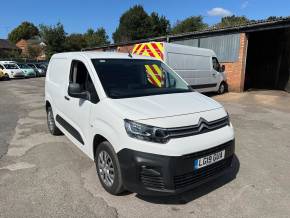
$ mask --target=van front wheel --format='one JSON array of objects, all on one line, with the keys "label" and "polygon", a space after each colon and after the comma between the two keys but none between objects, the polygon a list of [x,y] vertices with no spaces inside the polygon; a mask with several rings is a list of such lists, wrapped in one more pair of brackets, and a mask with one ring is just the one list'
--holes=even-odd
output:
[{"label": "van front wheel", "polygon": [[218,90],[218,94],[224,94],[227,90],[227,84],[225,82],[221,82],[221,83]]},{"label": "van front wheel", "polygon": [[54,135],[62,135],[62,133],[55,124],[55,122],[52,109],[53,108],[49,107],[47,109],[47,122],[48,128],[51,134]]},{"label": "van front wheel", "polygon": [[109,142],[105,141],[98,146],[98,147],[95,154],[95,161],[97,173],[100,181],[104,189],[111,194],[116,195],[117,195],[123,192],[123,184],[121,175],[121,171],[118,159],[116,154],[113,149],[111,144]]}]

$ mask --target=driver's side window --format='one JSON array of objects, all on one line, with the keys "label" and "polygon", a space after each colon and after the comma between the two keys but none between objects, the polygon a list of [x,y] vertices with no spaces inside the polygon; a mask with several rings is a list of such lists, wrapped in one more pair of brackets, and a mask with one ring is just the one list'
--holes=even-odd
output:
[{"label": "driver's side window", "polygon": [[213,57],[212,59],[213,69],[219,72],[220,70],[220,65],[217,59],[218,58]]},{"label": "driver's side window", "polygon": [[99,101],[99,97],[98,96],[91,78],[87,69],[84,63],[80,61],[76,60],[73,60],[71,66],[71,68],[69,80],[70,83],[76,83],[80,85],[81,91],[86,91],[90,93],[90,98],[92,103],[96,103]]}]

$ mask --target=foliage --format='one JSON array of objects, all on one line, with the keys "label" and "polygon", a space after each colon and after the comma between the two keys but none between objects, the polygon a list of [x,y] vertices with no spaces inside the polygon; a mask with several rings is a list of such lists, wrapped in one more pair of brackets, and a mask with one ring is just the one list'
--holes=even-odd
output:
[{"label": "foliage", "polygon": [[19,50],[11,50],[9,51],[1,51],[0,54],[0,58],[5,58],[5,59],[9,58],[7,59],[16,58],[20,58],[21,56],[21,54]]},{"label": "foliage", "polygon": [[201,16],[191,16],[181,21],[177,21],[177,22],[172,29],[172,34],[176,34],[188,32],[199,31],[204,29],[208,27],[208,25],[207,24],[203,22],[203,17]]},{"label": "foliage", "polygon": [[68,51],[78,51],[87,46],[86,40],[82,34],[72,34],[68,36],[67,36],[65,40],[65,50]]},{"label": "foliage", "polygon": [[32,23],[28,22],[24,21],[26,22],[23,22],[17,27],[9,33],[8,38],[11,42],[15,43],[22,39],[29,39],[35,36],[39,35],[39,31],[37,27]]},{"label": "foliage", "polygon": [[238,26],[246,24],[250,22],[250,20],[244,16],[237,16],[233,15],[231,16],[224,17],[220,20],[222,21],[216,25],[216,27],[221,28],[231,27],[234,26]]},{"label": "foliage", "polygon": [[271,21],[279,19],[283,19],[283,17],[281,16],[270,16],[266,19],[269,21]]},{"label": "foliage", "polygon": [[94,47],[102,45],[105,45],[110,43],[109,38],[104,28],[100,27],[102,28],[99,28],[95,31],[92,29],[91,28],[87,30],[87,32],[83,35],[86,45],[83,47]]},{"label": "foliage", "polygon": [[99,28],[95,31],[91,28],[87,30],[88,31],[84,34],[71,34],[66,37],[65,42],[65,51],[79,51],[83,48],[90,47],[94,47],[108,44],[110,43],[109,38],[104,28]]},{"label": "foliage", "polygon": [[46,47],[45,52],[48,58],[50,58],[53,54],[61,52],[63,52],[65,49],[66,35],[63,25],[60,23],[58,23],[54,26],[52,26],[40,25],[40,34],[47,46]]},{"label": "foliage", "polygon": [[163,16],[160,17],[157,13],[153,12],[150,17],[141,5],[135,5],[124,13],[122,15],[120,18],[119,25],[116,30],[113,34],[113,38],[114,42],[121,42],[133,40],[144,39],[150,37],[158,36],[167,34],[170,28],[170,24],[168,20]]},{"label": "foliage", "polygon": [[170,24],[169,20],[167,20],[165,16],[159,16],[156,12],[152,12],[150,18],[151,26],[151,30],[150,37],[154,37],[167,35],[169,33],[170,29]]},{"label": "foliage", "polygon": [[28,58],[33,59],[35,59],[41,54],[42,50],[40,46],[35,46],[29,45],[27,48],[27,54]]},{"label": "foliage", "polygon": [[148,19],[148,15],[145,11],[142,6],[138,5],[136,5],[124,13],[123,14],[120,18],[119,26],[117,28],[113,35],[114,42],[118,42],[134,40],[145,38],[149,37],[150,25],[150,20]]}]

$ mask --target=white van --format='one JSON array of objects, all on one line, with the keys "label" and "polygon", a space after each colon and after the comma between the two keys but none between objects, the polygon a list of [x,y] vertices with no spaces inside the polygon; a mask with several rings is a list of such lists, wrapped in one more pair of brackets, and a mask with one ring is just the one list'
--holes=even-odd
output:
[{"label": "white van", "polygon": [[0,69],[3,70],[4,74],[9,76],[9,78],[25,78],[25,75],[23,71],[16,65],[14,61],[0,61]]},{"label": "white van", "polygon": [[150,42],[137,44],[133,47],[132,53],[135,54],[154,57],[158,59],[162,59],[166,63],[186,81],[191,87],[197,91],[202,92],[216,92],[222,94],[227,91],[227,85],[226,78],[225,69],[224,65],[221,66],[214,51],[209,49],[200,48],[170,43],[160,42]]},{"label": "white van", "polygon": [[[95,162],[98,176],[103,187],[111,194],[118,194],[124,190],[128,190],[142,194],[161,194],[168,195],[183,192],[220,175],[228,171],[231,167],[234,150],[234,132],[228,114],[222,106],[212,99],[192,90],[184,80],[162,61],[148,57],[121,53],[99,52],[74,52],[53,55],[49,63],[45,86],[45,98],[48,127],[51,134],[56,135],[63,133],[82,151]],[[156,84],[152,81],[153,71],[157,72],[161,79],[161,84]]]}]

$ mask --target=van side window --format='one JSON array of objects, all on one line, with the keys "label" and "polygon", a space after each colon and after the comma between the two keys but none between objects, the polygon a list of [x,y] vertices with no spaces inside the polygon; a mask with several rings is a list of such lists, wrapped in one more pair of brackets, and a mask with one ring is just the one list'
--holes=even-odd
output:
[{"label": "van side window", "polygon": [[85,64],[80,61],[73,60],[71,65],[71,69],[70,73],[69,82],[78,83],[83,91],[88,91],[90,94],[90,100],[92,103],[96,103],[99,102],[99,98],[97,94],[96,90],[91,78],[85,65]]},{"label": "van side window", "polygon": [[212,59],[213,69],[214,69],[219,72],[220,70],[220,65],[216,57],[213,57]]}]

